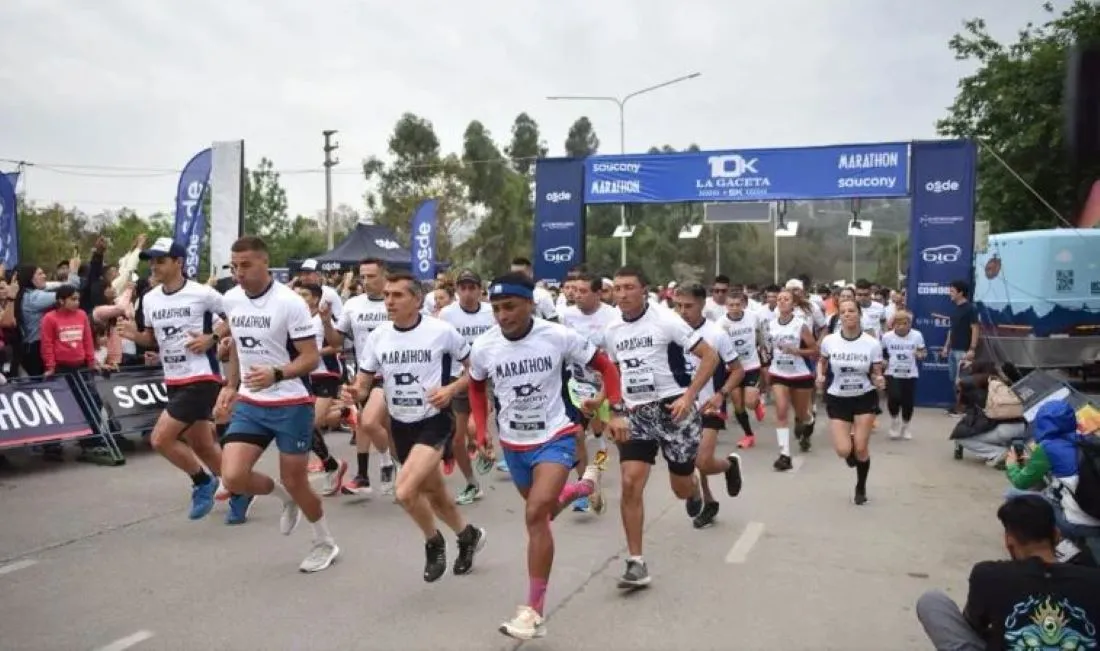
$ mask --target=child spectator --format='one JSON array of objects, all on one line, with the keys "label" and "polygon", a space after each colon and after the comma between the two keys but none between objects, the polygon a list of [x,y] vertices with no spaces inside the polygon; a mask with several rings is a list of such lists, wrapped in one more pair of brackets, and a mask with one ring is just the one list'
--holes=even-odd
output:
[{"label": "child spectator", "polygon": [[67,375],[76,374],[79,370],[96,366],[95,344],[89,316],[81,310],[79,294],[75,287],[64,285],[56,291],[57,308],[43,316],[41,324],[41,352],[45,376],[52,376],[59,373]]}]

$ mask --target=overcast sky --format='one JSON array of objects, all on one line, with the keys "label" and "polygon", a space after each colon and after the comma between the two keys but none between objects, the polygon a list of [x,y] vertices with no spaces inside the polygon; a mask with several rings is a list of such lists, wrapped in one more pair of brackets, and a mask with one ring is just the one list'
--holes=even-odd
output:
[{"label": "overcast sky", "polygon": [[[553,94],[618,95],[696,71],[702,77],[631,100],[626,112],[626,149],[639,152],[657,143],[713,149],[927,139],[954,96],[957,78],[968,69],[954,60],[946,44],[967,17],[985,16],[995,36],[1010,37],[1030,19],[1042,19],[1039,0],[558,0],[508,2],[504,0],[263,0],[3,0],[0,4],[0,61],[0,157],[42,164],[27,171],[24,189],[31,200],[76,205],[89,212],[128,206],[142,213],[172,210],[179,167],[213,140],[244,139],[249,164],[266,155],[282,170],[292,212],[311,215],[325,205],[320,130],[338,128],[341,164],[334,176],[335,202],[361,207],[365,186],[359,164],[366,155],[383,154],[395,120],[407,110],[431,119],[446,151],[460,150],[462,132],[470,119],[482,120],[503,146],[515,115],[525,110],[539,122],[552,154],[560,154],[569,125],[581,114],[591,117],[606,153],[618,153],[617,112],[613,104],[546,101]],[[51,165],[117,166],[152,170],[101,179],[108,172]]]}]

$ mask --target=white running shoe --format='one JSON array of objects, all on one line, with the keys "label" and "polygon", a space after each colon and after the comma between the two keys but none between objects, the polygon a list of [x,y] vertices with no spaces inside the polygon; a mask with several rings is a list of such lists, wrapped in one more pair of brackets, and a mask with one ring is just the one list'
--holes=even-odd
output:
[{"label": "white running shoe", "polygon": [[340,493],[344,477],[348,469],[348,463],[344,460],[339,460],[337,469],[331,472],[325,473],[325,478],[321,492],[323,496],[332,496]]},{"label": "white running shoe", "polygon": [[901,437],[905,440],[912,440],[913,437],[910,428],[910,423],[903,422],[901,426]]},{"label": "white running shoe", "polygon": [[314,543],[309,553],[299,566],[299,570],[304,573],[312,573],[322,571],[329,568],[339,555],[340,549],[333,540],[321,540]]},{"label": "white running shoe", "polygon": [[890,439],[895,440],[899,439],[901,436],[901,425],[899,417],[893,417],[891,421],[890,429],[889,434]]},{"label": "white running shoe", "polygon": [[290,535],[298,525],[301,519],[301,512],[297,504],[292,501],[284,502],[280,520],[280,530],[283,535]]},{"label": "white running shoe", "polygon": [[501,633],[512,638],[522,640],[528,640],[545,637],[547,632],[542,617],[529,606],[522,605],[517,608],[516,615],[509,621],[502,623],[498,629]]}]

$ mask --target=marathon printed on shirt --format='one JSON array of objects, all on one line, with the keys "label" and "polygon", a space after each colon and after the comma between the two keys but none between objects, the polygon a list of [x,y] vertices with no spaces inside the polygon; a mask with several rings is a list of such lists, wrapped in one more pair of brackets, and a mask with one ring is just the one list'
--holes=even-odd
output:
[{"label": "marathon printed on shirt", "polygon": [[925,348],[924,336],[917,330],[911,328],[907,334],[903,337],[892,331],[885,333],[882,338],[882,346],[884,350],[886,366],[884,374],[888,376],[899,378],[918,378],[919,374],[917,351]]},{"label": "marathon printed on shirt", "polygon": [[758,348],[758,333],[760,326],[760,317],[755,313],[746,311],[740,319],[735,320],[727,314],[718,322],[729,335],[734,349],[741,362],[742,367],[746,372],[759,369],[761,365]]},{"label": "marathon printed on shirt", "polygon": [[348,300],[342,307],[342,311],[338,319],[334,321],[335,329],[352,340],[356,351],[365,351],[367,337],[379,326],[389,321],[388,311],[382,298],[372,298],[364,294],[360,294]]},{"label": "marathon printed on shirt", "polygon": [[782,323],[778,317],[767,322],[765,333],[766,346],[771,351],[772,359],[768,371],[772,375],[789,379],[812,378],[813,374],[804,356],[786,352],[782,349],[791,347],[802,348],[802,334],[807,325],[807,321],[792,315],[787,323]]},{"label": "marathon printed on shirt", "polygon": [[472,345],[475,339],[497,325],[490,303],[481,302],[476,312],[468,312],[456,301],[440,310],[438,318],[452,325],[467,342]]},{"label": "marathon printed on shirt", "polygon": [[187,279],[181,288],[171,293],[166,292],[163,285],[158,285],[143,296],[141,308],[144,328],[153,332],[157,343],[165,380],[168,385],[179,385],[202,381],[220,381],[222,377],[215,346],[201,354],[192,353],[187,348],[193,333],[212,334],[215,317],[224,313],[224,299],[214,289]]},{"label": "marathon printed on shirt", "polygon": [[820,350],[821,356],[828,360],[833,379],[827,389],[828,394],[838,397],[855,397],[863,395],[875,389],[870,376],[872,365],[883,363],[883,357],[881,343],[869,334],[863,333],[854,340],[846,339],[841,333],[831,333],[823,339]]},{"label": "marathon printed on shirt", "polygon": [[605,348],[619,366],[622,381],[624,402],[631,408],[680,396],[691,382],[686,356],[703,338],[672,311],[648,307],[638,318],[628,321],[621,317],[609,325],[605,334]]},{"label": "marathon printed on shirt", "polygon": [[[307,304],[295,291],[280,283],[273,282],[260,295],[249,297],[240,285],[230,290],[224,297],[224,305],[242,375],[252,368],[286,367],[297,357],[296,345],[300,342],[315,342],[315,326]],[[258,391],[241,384],[238,395],[241,401],[260,405],[279,405],[310,404],[314,401],[307,378],[288,378],[267,388]]]},{"label": "marathon printed on shirt", "polygon": [[498,329],[491,330],[475,341],[470,354],[470,378],[476,381],[490,380],[497,408],[497,422],[501,444],[512,449],[530,449],[553,439],[574,426],[567,413],[563,391],[566,367],[576,364],[588,365],[597,353],[596,347],[577,333],[561,325],[535,318],[526,337],[511,341]]},{"label": "marathon printed on shirt", "polygon": [[367,339],[366,348],[359,360],[360,372],[380,374],[383,378],[383,387],[390,417],[400,422],[410,424],[425,420],[440,413],[428,400],[432,392],[450,381],[455,374],[454,365],[468,359],[470,347],[454,327],[435,317],[420,315],[418,323],[410,329],[399,329],[390,321],[375,329]]}]

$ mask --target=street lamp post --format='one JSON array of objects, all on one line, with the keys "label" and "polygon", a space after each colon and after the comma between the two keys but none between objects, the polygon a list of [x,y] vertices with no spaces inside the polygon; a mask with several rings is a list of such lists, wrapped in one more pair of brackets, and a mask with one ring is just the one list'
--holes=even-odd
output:
[{"label": "street lamp post", "polygon": [[[679,83],[701,77],[701,72],[695,72],[690,74],[679,77],[629,93],[621,97],[607,96],[564,95],[548,96],[547,100],[562,101],[600,101],[614,103],[619,109],[620,154],[626,154],[625,139],[625,105],[632,98]],[[627,256],[626,237],[621,237],[620,242],[620,265],[625,266],[627,262]],[[625,204],[620,204],[620,224],[624,231],[627,226]]]}]

